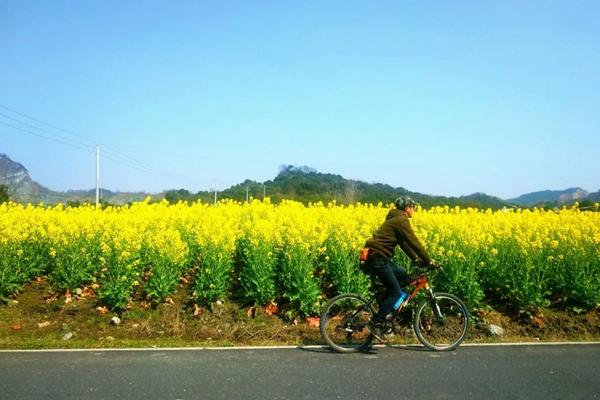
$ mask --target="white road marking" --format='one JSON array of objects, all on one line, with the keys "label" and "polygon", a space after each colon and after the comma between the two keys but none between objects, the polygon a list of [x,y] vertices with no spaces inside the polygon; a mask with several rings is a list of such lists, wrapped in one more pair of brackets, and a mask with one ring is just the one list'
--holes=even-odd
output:
[{"label": "white road marking", "polygon": [[[291,349],[330,349],[325,345],[289,345],[287,346],[249,346],[215,347],[160,347],[138,348],[97,348],[57,349],[0,349],[0,353],[13,353],[70,352],[91,352],[95,353],[110,352],[156,351],[212,351],[253,350],[268,350]],[[555,346],[600,345],[597,340],[592,342],[519,342],[497,343],[464,343],[459,347],[487,347],[510,346]],[[402,348],[423,347],[417,343],[406,345],[386,345],[384,344],[372,346],[375,348],[383,348],[387,347],[396,348]]]}]

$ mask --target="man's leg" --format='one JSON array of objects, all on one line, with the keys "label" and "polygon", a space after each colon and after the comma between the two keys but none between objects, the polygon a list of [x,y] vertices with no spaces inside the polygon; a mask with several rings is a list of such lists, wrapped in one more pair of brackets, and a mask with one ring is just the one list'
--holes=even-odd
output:
[{"label": "man's leg", "polygon": [[397,280],[401,287],[406,287],[409,283],[409,277],[405,269],[401,266],[395,263],[391,263],[394,274]]},{"label": "man's leg", "polygon": [[372,324],[373,328],[371,331],[378,340],[383,340],[383,324],[388,314],[393,311],[394,305],[398,300],[402,292],[400,285],[396,277],[395,265],[390,261],[383,259],[379,260],[379,262],[374,263],[372,271],[379,279],[386,289],[386,297],[381,301],[379,310],[377,314],[373,316]]}]

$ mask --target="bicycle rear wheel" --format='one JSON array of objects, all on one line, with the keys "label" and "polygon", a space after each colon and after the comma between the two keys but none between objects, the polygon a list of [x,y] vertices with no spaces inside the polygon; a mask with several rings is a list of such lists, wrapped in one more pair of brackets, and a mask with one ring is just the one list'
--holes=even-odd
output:
[{"label": "bicycle rear wheel", "polygon": [[436,293],[434,298],[428,298],[422,301],[417,307],[414,319],[414,329],[417,337],[424,346],[432,350],[443,351],[453,350],[460,345],[467,335],[469,326],[469,317],[467,309],[464,303],[460,299],[453,295],[444,293]]},{"label": "bicycle rear wheel", "polygon": [[329,301],[321,315],[320,324],[321,335],[330,347],[334,350],[340,352],[351,352],[364,351],[368,349],[373,339],[368,328],[368,325],[375,311],[368,302],[360,296],[353,294],[342,294],[335,297]]}]

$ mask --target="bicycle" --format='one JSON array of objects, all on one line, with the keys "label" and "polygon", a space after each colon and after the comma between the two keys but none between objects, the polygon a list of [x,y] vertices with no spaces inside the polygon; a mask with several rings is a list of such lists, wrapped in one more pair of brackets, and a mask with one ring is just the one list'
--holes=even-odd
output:
[{"label": "bicycle", "polygon": [[[407,298],[385,323],[385,332],[390,333],[394,331],[399,314],[423,289],[427,295],[416,306],[412,323],[413,330],[420,342],[429,349],[437,351],[447,351],[456,349],[467,336],[469,328],[469,316],[467,308],[463,301],[450,293],[435,293],[429,283],[426,270],[421,270],[418,274],[410,276],[407,290],[410,294]],[[368,326],[378,304],[377,299],[385,290],[382,284],[375,280],[369,298],[365,298],[357,294],[351,293],[341,294],[331,299],[326,305],[321,315],[320,322],[320,331],[323,338],[332,349],[338,352],[349,352],[366,351],[370,349],[374,338],[370,332]]]}]

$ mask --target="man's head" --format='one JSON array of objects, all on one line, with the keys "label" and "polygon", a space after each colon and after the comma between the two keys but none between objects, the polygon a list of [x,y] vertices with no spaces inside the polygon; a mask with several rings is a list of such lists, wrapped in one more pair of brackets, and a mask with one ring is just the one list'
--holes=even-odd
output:
[{"label": "man's head", "polygon": [[408,217],[412,217],[412,215],[414,212],[416,208],[417,204],[413,199],[407,196],[401,196],[396,199],[395,204],[396,208],[403,211],[407,214]]}]

